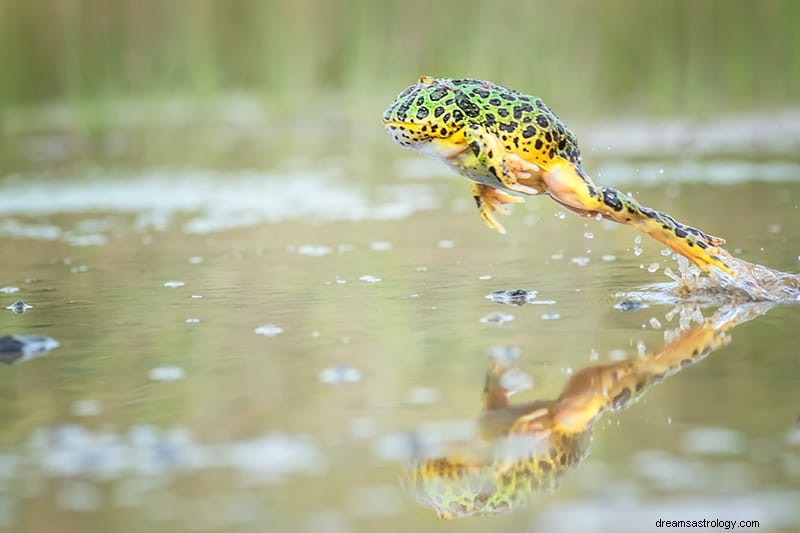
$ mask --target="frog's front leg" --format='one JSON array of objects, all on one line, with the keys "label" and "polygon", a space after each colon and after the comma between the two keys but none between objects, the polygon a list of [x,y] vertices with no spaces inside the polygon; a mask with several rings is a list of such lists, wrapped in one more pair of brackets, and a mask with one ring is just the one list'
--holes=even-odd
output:
[{"label": "frog's front leg", "polygon": [[506,204],[524,202],[524,198],[509,195],[491,186],[476,183],[472,183],[472,192],[478,208],[480,216],[487,226],[503,234],[507,233],[502,224],[497,221],[494,215],[495,211],[505,214],[509,214],[508,210],[503,206]]},{"label": "frog's front leg", "polygon": [[464,135],[470,149],[482,167],[498,181],[505,188],[512,191],[525,194],[534,195],[540,193],[538,189],[521,184],[518,180],[529,178],[535,173],[539,173],[539,168],[531,163],[525,163],[524,167],[521,160],[518,156],[508,153],[502,143],[495,134],[489,132],[483,125],[473,124],[465,128]]},{"label": "frog's front leg", "polygon": [[729,275],[733,274],[732,269],[723,261],[729,254],[717,246],[724,243],[723,239],[708,235],[697,229],[678,222],[668,214],[644,207],[630,197],[613,188],[598,187],[573,164],[565,160],[556,162],[543,176],[549,196],[566,207],[580,214],[587,216],[599,215],[610,220],[631,226],[640,231],[649,235],[687,258],[704,272],[709,272],[713,267]]}]

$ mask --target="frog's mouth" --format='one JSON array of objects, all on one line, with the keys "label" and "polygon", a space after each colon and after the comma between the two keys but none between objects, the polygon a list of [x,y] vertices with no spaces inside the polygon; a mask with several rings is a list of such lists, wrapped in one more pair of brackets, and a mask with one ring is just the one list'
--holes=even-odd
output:
[{"label": "frog's mouth", "polygon": [[423,124],[384,120],[384,125],[395,142],[406,148],[413,149],[435,159],[448,160],[458,156],[469,148],[465,143],[456,143],[446,138],[437,137],[431,134],[427,125]]}]

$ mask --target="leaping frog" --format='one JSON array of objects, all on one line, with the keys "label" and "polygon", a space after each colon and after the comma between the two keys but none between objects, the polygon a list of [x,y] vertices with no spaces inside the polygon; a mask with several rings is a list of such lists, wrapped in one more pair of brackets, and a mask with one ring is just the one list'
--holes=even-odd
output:
[{"label": "leaping frog", "polygon": [[443,161],[458,173],[472,181],[472,193],[483,221],[501,234],[506,232],[494,213],[508,213],[504,205],[523,202],[525,198],[508,193],[532,195],[545,193],[565,207],[583,216],[600,217],[624,224],[649,235],[690,260],[705,273],[717,269],[728,275],[734,274],[726,262],[727,252],[718,247],[725,241],[679,222],[668,214],[645,207],[629,196],[613,188],[596,186],[582,168],[577,138],[540,99],[485,81],[469,79],[423,77],[400,93],[383,115],[384,125],[397,143]]}]

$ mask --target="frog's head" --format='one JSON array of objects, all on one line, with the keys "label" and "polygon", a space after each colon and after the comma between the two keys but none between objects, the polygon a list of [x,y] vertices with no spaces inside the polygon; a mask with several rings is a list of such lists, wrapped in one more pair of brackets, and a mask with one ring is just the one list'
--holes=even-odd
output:
[{"label": "frog's head", "polygon": [[434,142],[452,138],[454,134],[461,131],[470,117],[477,117],[480,113],[479,108],[469,101],[467,97],[453,80],[421,76],[416,84],[410,86],[400,93],[383,115],[384,125],[397,143],[404,147],[429,152],[431,147],[435,147],[433,156],[446,157],[462,151],[467,147],[463,144]]}]

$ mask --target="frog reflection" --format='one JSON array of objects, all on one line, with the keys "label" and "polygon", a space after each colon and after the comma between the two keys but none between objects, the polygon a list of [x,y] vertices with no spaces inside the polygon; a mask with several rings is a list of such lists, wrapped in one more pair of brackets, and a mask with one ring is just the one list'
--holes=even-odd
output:
[{"label": "frog reflection", "polygon": [[771,304],[751,304],[744,306],[725,308],[691,328],[681,332],[657,350],[644,356],[604,365],[590,366],[579,371],[569,379],[558,398],[515,405],[509,403],[510,391],[502,385],[511,368],[493,360],[487,373],[483,396],[484,411],[478,421],[475,437],[448,443],[436,450],[423,449],[407,465],[403,474],[404,482],[422,504],[433,509],[443,520],[508,511],[524,503],[533,493],[555,489],[564,474],[579,465],[587,454],[593,425],[604,412],[623,409],[639,399],[648,388],[703,358],[729,341],[727,331],[766,312]]}]

